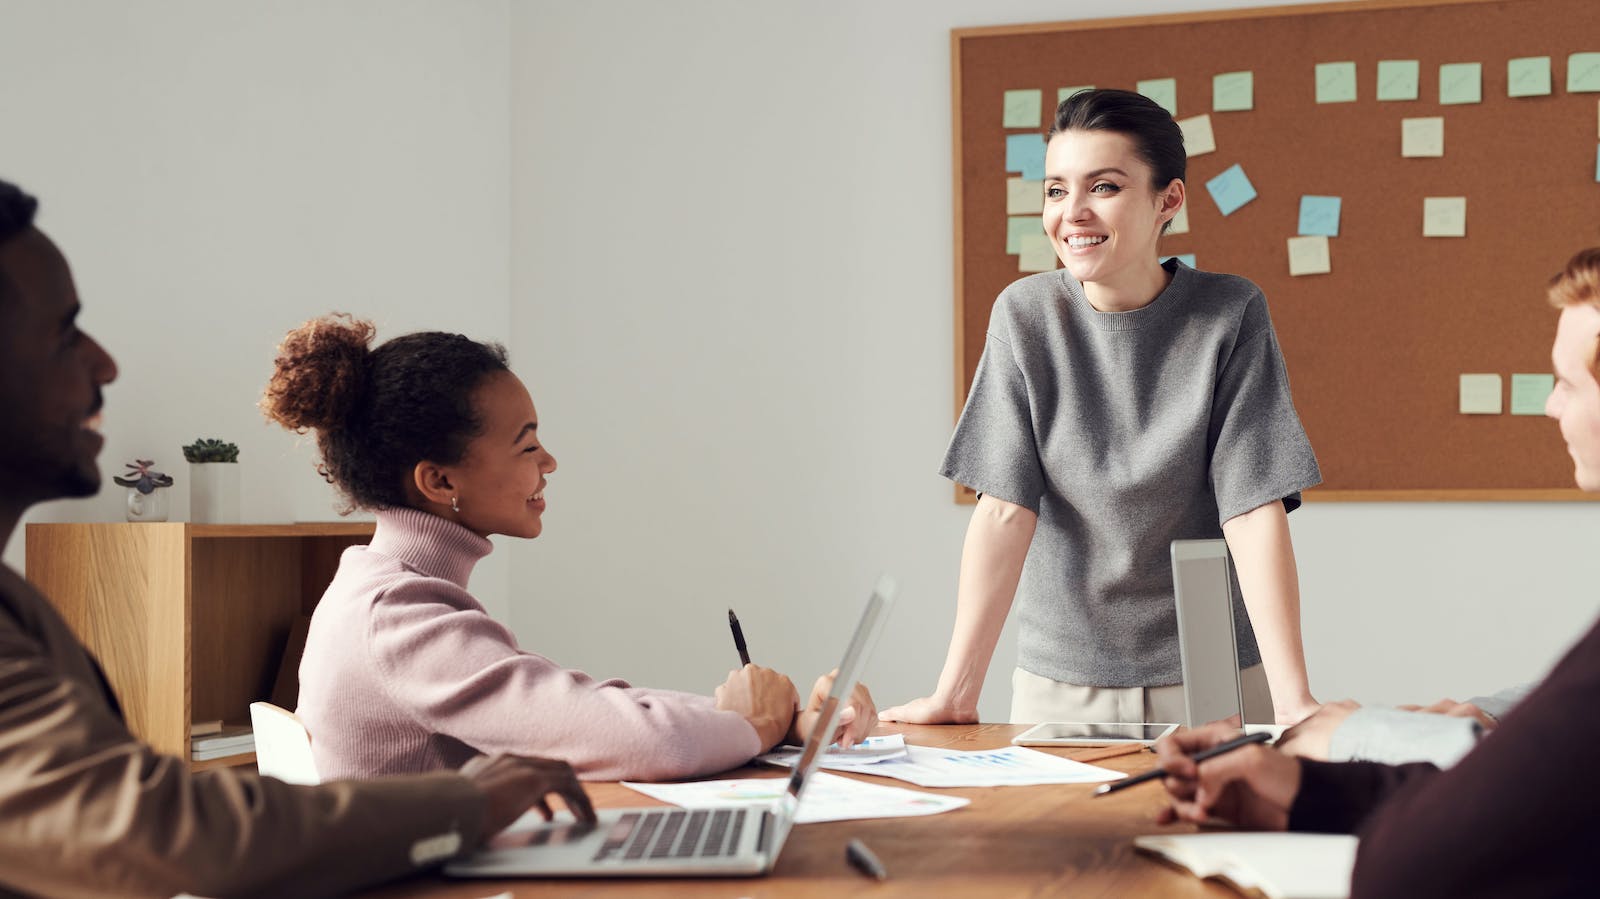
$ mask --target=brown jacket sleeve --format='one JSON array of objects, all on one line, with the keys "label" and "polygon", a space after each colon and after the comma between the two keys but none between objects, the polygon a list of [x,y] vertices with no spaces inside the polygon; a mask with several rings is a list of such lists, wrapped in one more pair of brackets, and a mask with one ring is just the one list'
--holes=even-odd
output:
[{"label": "brown jacket sleeve", "polygon": [[[85,679],[78,659],[62,663],[62,641],[56,633],[36,634],[0,602],[0,889],[54,896],[172,895],[183,891],[207,896],[332,894],[401,876],[442,861],[479,843],[485,798],[468,780],[452,773],[305,787],[224,769],[191,774],[185,760],[158,755],[131,736],[99,687]],[[32,609],[30,616],[66,630],[52,610]],[[26,603],[34,597],[12,595],[3,599]],[[75,650],[87,664],[87,654],[72,640]]]}]

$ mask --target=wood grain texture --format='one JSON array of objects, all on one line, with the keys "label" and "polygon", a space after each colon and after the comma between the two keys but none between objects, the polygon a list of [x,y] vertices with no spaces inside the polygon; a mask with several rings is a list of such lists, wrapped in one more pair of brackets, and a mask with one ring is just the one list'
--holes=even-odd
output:
[{"label": "wood grain texture", "polygon": [[[1132,89],[1141,78],[1176,78],[1179,118],[1210,113],[1219,149],[1188,162],[1190,233],[1162,238],[1162,254],[1195,253],[1203,270],[1239,273],[1260,285],[1269,299],[1302,419],[1322,465],[1328,494],[1307,493],[1309,501],[1546,501],[1570,485],[1572,467],[1553,424],[1537,416],[1470,416],[1457,413],[1458,374],[1546,372],[1556,314],[1543,303],[1544,284],[1575,250],[1594,242],[1595,95],[1564,90],[1568,54],[1595,50],[1600,5],[1590,0],[1385,0],[961,30],[952,33],[956,113],[957,415],[979,358],[993,300],[1007,284],[1023,276],[1004,247],[1006,229],[1004,139],[1001,110],[1005,89],[1041,88],[1051,106],[1057,87],[1084,84]],[[1331,239],[1333,272],[1315,277],[1289,277],[1285,240],[1297,232],[1299,198],[1307,194],[1342,197],[1340,235]],[[1422,199],[1429,196],[1467,196],[1468,238],[1430,239],[1421,236]],[[1507,59],[1546,55],[1552,59],[1553,93],[1543,97],[1507,98]],[[1438,66],[1458,62],[1482,63],[1482,103],[1449,106],[1438,103]],[[1437,160],[1400,157],[1401,118],[1444,117],[1446,154]],[[1420,62],[1419,100],[1382,103],[1375,98],[1376,65],[1387,58]],[[1260,197],[1225,218],[1207,194],[1205,181],[1236,163],[1241,164]],[[1313,94],[1316,62],[1356,62],[1358,101],[1317,105]],[[1213,112],[1211,76],[1240,69],[1254,72],[1254,111]]]},{"label": "wood grain texture", "polygon": [[[1133,852],[1133,835],[1190,830],[1155,826],[1153,817],[1162,803],[1159,787],[1137,788],[1103,798],[1092,798],[1090,785],[1043,786],[938,790],[973,800],[969,807],[935,816],[801,825],[793,830],[772,876],[755,879],[710,879],[452,881],[435,875],[391,885],[366,894],[387,899],[479,899],[505,891],[519,897],[800,897],[1131,897],[1224,897],[1237,895]],[[1002,747],[1027,726],[982,724],[942,726],[888,725],[876,733],[902,733],[913,744],[969,750]],[[891,879],[882,883],[868,880],[846,864],[843,848],[851,837],[863,839],[884,863]],[[598,807],[661,805],[618,784],[591,784],[587,786]],[[1155,757],[1149,753],[1108,759],[1099,765],[1132,773],[1153,767]],[[771,768],[746,768],[717,777],[783,776]],[[865,782],[920,789],[900,781],[847,773]],[[1071,752],[1041,749],[1068,757]]]},{"label": "wood grain texture", "polygon": [[[340,553],[349,545],[368,542],[372,523],[339,522],[285,525],[193,525],[181,523],[30,523],[26,529],[27,576],[56,605],[78,636],[102,664],[124,710],[131,731],[162,752],[187,757],[190,721],[220,719],[233,723],[249,722],[249,702],[270,697],[292,623],[312,610],[336,570]],[[253,753],[191,764],[198,769],[254,763]]]}]

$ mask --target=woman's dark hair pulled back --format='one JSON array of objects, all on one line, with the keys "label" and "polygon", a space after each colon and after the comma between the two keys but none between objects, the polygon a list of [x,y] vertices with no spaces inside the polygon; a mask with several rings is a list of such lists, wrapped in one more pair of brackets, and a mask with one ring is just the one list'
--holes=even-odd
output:
[{"label": "woman's dark hair pulled back", "polygon": [[341,490],[353,506],[368,509],[408,507],[407,485],[417,462],[428,461],[448,465],[460,462],[470,441],[481,433],[482,422],[473,404],[473,393],[491,376],[508,370],[506,350],[499,344],[478,342],[459,334],[423,331],[394,338],[372,350],[375,327],[369,322],[340,314],[314,319],[290,332],[279,346],[261,407],[268,418],[295,432],[315,431],[321,458],[320,472]]},{"label": "woman's dark hair pulled back", "polygon": [[1159,191],[1175,179],[1185,180],[1187,156],[1182,132],[1168,111],[1146,96],[1130,91],[1111,89],[1087,89],[1073,93],[1059,104],[1046,141],[1065,131],[1108,131],[1122,134],[1133,140],[1138,156],[1152,169],[1152,187]]}]

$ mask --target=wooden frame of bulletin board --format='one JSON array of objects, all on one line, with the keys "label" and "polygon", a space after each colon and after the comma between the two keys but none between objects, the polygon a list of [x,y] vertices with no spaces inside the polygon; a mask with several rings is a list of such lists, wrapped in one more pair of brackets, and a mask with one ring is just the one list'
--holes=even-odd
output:
[{"label": "wooden frame of bulletin board", "polygon": [[[1242,274],[1263,287],[1287,362],[1296,404],[1322,467],[1325,485],[1306,493],[1307,500],[1572,500],[1589,498],[1571,486],[1572,465],[1553,422],[1532,413],[1534,391],[1512,396],[1513,375],[1547,374],[1556,316],[1544,299],[1545,284],[1579,248],[1600,244],[1600,93],[1589,91],[1586,59],[1568,84],[1570,55],[1600,52],[1600,3],[1595,0],[1380,0],[952,31],[955,247],[956,410],[959,415],[982,349],[992,303],[1006,284],[1026,275],[1008,246],[1007,179],[1022,176],[1007,169],[1005,137],[1047,130],[1060,88],[1085,85],[1134,89],[1140,80],[1175,78],[1176,119],[1209,114],[1217,150],[1188,160],[1189,232],[1162,237],[1161,255],[1193,254],[1198,269]],[[1341,206],[1327,274],[1289,276],[1287,240],[1299,234],[1302,195],[1340,197]],[[1466,197],[1466,237],[1423,237],[1424,197]],[[1500,374],[1503,414],[1461,414],[1461,374]],[[1444,156],[1402,158],[1402,119],[1443,117]],[[1206,182],[1238,163],[1259,196],[1225,217],[1206,189]],[[1417,60],[1417,100],[1377,100],[1378,64],[1390,60]],[[1355,101],[1317,103],[1317,63],[1354,62]],[[1549,56],[1549,93],[1509,97],[1510,60]],[[1252,109],[1215,111],[1213,76],[1242,71],[1253,73]],[[1481,63],[1481,102],[1441,104],[1441,76],[1459,77],[1461,63]],[[1042,91],[1039,126],[1004,128],[1006,91]],[[1529,64],[1518,62],[1518,93],[1524,93]]]}]

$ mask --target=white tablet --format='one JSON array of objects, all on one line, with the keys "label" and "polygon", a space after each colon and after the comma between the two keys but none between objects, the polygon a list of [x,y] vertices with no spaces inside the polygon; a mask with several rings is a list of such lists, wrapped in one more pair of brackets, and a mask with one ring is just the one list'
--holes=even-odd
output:
[{"label": "white tablet", "polygon": [[1172,732],[1179,726],[1175,723],[1075,723],[1052,722],[1039,724],[1012,739],[1013,744],[1027,746],[1098,745],[1126,743],[1140,743],[1148,745]]}]

